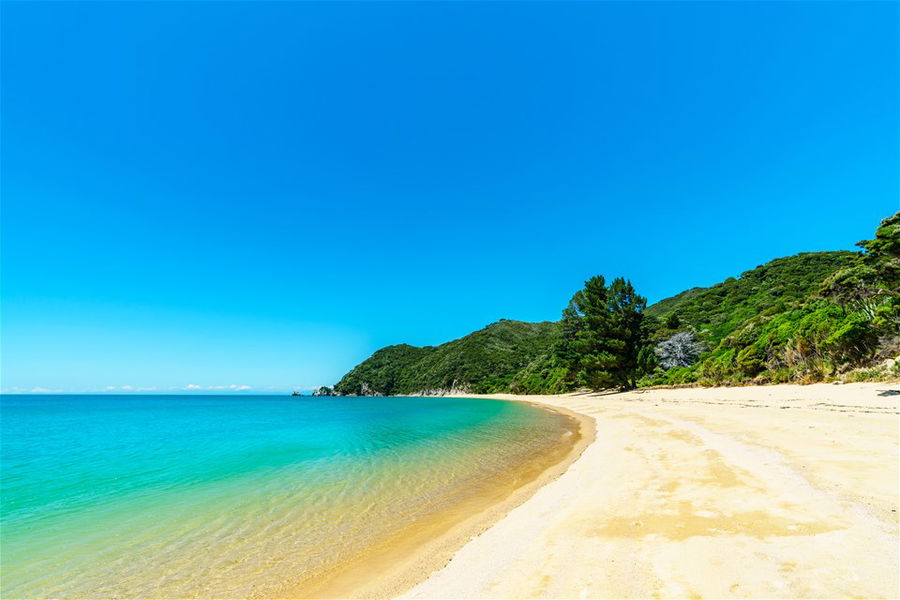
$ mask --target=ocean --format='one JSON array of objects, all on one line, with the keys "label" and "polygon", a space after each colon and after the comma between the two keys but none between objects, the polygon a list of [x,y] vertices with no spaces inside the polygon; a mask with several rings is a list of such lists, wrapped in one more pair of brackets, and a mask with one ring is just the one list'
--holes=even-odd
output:
[{"label": "ocean", "polygon": [[462,520],[476,497],[494,498],[521,483],[523,466],[552,455],[572,432],[571,418],[524,403],[462,398],[113,395],[0,396],[0,537],[1,597],[154,597],[275,597],[340,576],[342,567],[425,523]]}]

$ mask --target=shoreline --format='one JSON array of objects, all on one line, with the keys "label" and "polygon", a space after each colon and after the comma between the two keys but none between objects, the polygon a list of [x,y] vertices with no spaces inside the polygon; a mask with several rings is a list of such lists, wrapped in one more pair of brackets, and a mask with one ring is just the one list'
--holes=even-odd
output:
[{"label": "shoreline", "polygon": [[572,394],[553,396],[463,395],[525,402],[576,412],[595,420],[595,439],[559,473],[454,553],[447,565],[402,594],[402,598],[595,597],[900,597],[900,521],[898,517],[900,478],[900,396],[883,392],[899,389],[896,382],[638,390],[614,394]]},{"label": "shoreline", "polygon": [[[278,593],[277,597],[334,598],[394,598],[427,580],[432,574],[448,564],[454,554],[472,539],[483,533],[549,483],[560,477],[595,439],[594,418],[563,407],[550,407],[544,403],[508,398],[496,398],[497,400],[522,402],[539,409],[561,414],[572,420],[572,427],[565,435],[571,434],[573,439],[564,441],[552,452],[521,466],[512,483],[492,488],[488,494],[476,494],[454,507],[450,514],[442,513],[401,530],[386,540],[377,543],[363,553],[317,581],[293,586]],[[459,394],[460,398],[476,398],[481,396]]]}]

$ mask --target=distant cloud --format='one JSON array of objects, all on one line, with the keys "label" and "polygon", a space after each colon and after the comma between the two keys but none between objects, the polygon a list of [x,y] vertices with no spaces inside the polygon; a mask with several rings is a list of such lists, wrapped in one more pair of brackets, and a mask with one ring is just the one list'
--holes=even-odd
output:
[{"label": "distant cloud", "polygon": [[252,389],[252,387],[248,385],[239,385],[235,384],[223,385],[211,385],[205,386],[194,384],[189,384],[181,389],[188,391],[246,391]]}]

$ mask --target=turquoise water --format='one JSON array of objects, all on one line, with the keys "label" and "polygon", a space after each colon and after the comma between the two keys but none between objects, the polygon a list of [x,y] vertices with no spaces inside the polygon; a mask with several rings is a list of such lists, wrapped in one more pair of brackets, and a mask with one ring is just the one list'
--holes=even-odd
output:
[{"label": "turquoise water", "polygon": [[237,597],[277,595],[351,558],[365,546],[450,507],[464,495],[489,485],[517,464],[558,444],[570,424],[561,415],[519,403],[484,400],[436,398],[297,398],[266,396],[3,396],[0,400],[2,503],[0,538],[2,545],[2,597]]}]

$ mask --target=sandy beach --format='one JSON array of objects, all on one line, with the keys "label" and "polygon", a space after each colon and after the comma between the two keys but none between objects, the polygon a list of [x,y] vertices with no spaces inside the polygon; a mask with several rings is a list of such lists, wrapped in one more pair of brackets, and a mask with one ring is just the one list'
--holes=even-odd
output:
[{"label": "sandy beach", "polygon": [[454,553],[448,562],[402,596],[406,598],[591,598],[656,597],[726,598],[731,597],[845,597],[900,598],[900,534],[897,509],[900,490],[900,397],[884,391],[900,389],[897,384],[864,383],[637,391],[611,395],[491,396],[535,402],[572,411],[593,419],[596,434],[568,468]]}]

